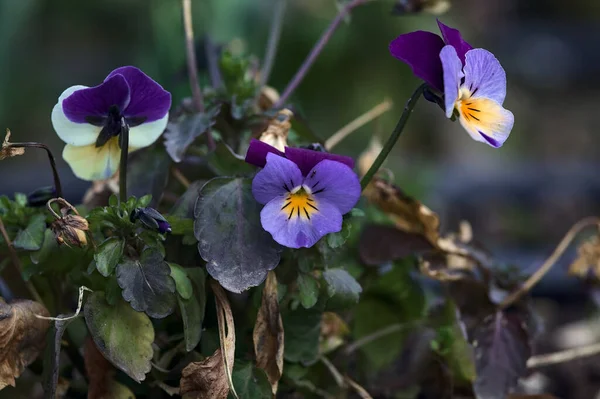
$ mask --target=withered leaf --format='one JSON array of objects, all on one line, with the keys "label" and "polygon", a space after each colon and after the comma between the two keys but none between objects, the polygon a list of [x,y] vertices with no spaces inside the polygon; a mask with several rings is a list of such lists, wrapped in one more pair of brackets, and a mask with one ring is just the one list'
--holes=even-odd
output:
[{"label": "withered leaf", "polygon": [[11,133],[9,129],[7,129],[5,138],[0,149],[0,160],[7,158],[25,154],[24,153],[25,149],[23,148],[19,148],[11,147],[10,142],[9,143]]},{"label": "withered leaf", "polygon": [[226,295],[222,287],[215,281],[211,279],[210,284],[214,294],[216,303],[220,341],[220,348],[216,350],[214,354],[200,362],[193,362],[187,365],[182,371],[182,377],[180,381],[180,393],[184,398],[205,399],[226,399],[230,390],[235,399],[239,398],[233,386],[232,375],[235,353],[235,326],[231,309]]},{"label": "withered leaf", "polygon": [[269,121],[269,124],[264,132],[260,136],[259,140],[268,144],[276,148],[281,151],[284,151],[287,144],[287,139],[288,133],[291,127],[290,119],[293,117],[293,113],[288,109],[281,109],[273,119]]},{"label": "withered leaf", "polygon": [[402,231],[393,226],[378,225],[370,224],[363,229],[359,242],[359,253],[362,261],[368,265],[379,265],[386,262],[403,258],[412,255],[424,253],[433,249],[433,245],[421,235]]},{"label": "withered leaf", "polygon": [[9,385],[15,386],[15,378],[19,377],[26,367],[34,361],[45,346],[46,333],[50,325],[50,321],[34,317],[38,315],[48,317],[49,313],[42,304],[28,300],[19,300],[7,305],[0,297],[0,390]]},{"label": "withered leaf", "polygon": [[272,388],[273,395],[277,393],[278,382],[281,377],[283,371],[284,349],[284,333],[281,315],[279,310],[277,282],[275,272],[271,271],[268,274],[263,291],[262,302],[257,317],[253,333],[253,340],[257,366],[265,371]]},{"label": "withered leaf", "polygon": [[395,185],[380,178],[375,177],[363,191],[363,195],[372,203],[388,214],[398,228],[403,231],[410,233],[415,233],[423,235],[432,245],[437,245],[439,237],[439,229],[440,223],[438,215],[418,201],[403,193],[401,189]]},{"label": "withered leaf", "polygon": [[578,256],[569,267],[569,274],[584,279],[591,277],[596,279],[600,279],[600,236],[595,235],[580,245],[578,249]]}]

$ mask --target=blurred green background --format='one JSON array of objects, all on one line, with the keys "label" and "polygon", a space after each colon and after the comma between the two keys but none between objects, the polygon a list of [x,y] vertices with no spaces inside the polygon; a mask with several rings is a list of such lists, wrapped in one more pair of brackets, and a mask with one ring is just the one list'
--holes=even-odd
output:
[{"label": "blurred green background", "polygon": [[[466,218],[473,224],[476,235],[490,247],[527,249],[554,245],[571,224],[586,215],[599,213],[600,181],[598,174],[598,110],[600,106],[600,54],[596,50],[600,32],[600,4],[594,1],[454,0],[450,11],[439,18],[449,25],[459,28],[472,45],[489,49],[498,57],[507,71],[509,86],[505,106],[515,113],[515,127],[504,148],[497,150],[471,140],[458,123],[449,122],[435,105],[422,100],[387,164],[400,186],[441,214],[446,228],[454,229],[458,221]],[[14,141],[43,141],[55,151],[67,198],[77,203],[90,183],[77,180],[60,156],[63,144],[53,132],[49,115],[61,91],[74,84],[97,85],[114,67],[136,64],[174,94],[174,103],[189,95],[185,66],[184,42],[179,0],[3,0],[0,4],[0,127],[12,129]],[[394,102],[393,109],[340,144],[335,151],[358,157],[373,135],[386,139],[401,112],[404,102],[419,83],[411,74],[409,68],[389,55],[388,43],[399,34],[418,29],[437,31],[434,15],[396,16],[390,14],[394,1],[377,0],[354,10],[350,23],[341,26],[292,98],[318,135],[324,138],[389,96]],[[227,43],[262,58],[275,0],[195,0],[193,4],[196,38],[209,33],[216,42]],[[281,91],[337,11],[335,0],[289,0],[279,50],[269,84]],[[0,194],[29,191],[52,182],[44,152],[28,151],[24,156],[0,162]]]}]

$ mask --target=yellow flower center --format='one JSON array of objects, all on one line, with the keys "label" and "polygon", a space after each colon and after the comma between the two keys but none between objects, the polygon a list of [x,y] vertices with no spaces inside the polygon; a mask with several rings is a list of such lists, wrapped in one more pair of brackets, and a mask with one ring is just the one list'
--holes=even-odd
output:
[{"label": "yellow flower center", "polygon": [[309,189],[303,186],[299,186],[290,192],[285,199],[281,211],[287,213],[287,220],[297,219],[310,220],[312,215],[318,211],[317,203]]}]

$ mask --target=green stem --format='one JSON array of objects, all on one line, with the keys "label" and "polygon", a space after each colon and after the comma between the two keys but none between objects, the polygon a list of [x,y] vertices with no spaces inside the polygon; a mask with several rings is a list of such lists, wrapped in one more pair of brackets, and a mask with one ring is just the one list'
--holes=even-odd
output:
[{"label": "green stem", "polygon": [[426,87],[426,84],[421,84],[414,92],[405,105],[404,110],[394,130],[380,153],[375,160],[370,168],[361,180],[361,188],[363,191],[380,168],[394,146],[403,131],[406,124],[421,95],[422,95]]},{"label": "green stem", "polygon": [[120,145],[121,151],[119,173],[119,194],[120,202],[127,202],[127,163],[128,157],[129,135],[129,128],[124,119],[122,121],[122,126],[120,136]]}]

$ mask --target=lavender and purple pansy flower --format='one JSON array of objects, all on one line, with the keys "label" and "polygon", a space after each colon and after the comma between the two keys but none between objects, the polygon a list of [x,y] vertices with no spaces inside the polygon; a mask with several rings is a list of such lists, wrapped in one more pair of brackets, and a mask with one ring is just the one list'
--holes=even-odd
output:
[{"label": "lavender and purple pansy flower", "polygon": [[286,147],[284,152],[257,140],[252,140],[246,156],[246,162],[264,168],[255,175],[252,185],[253,195],[258,202],[265,205],[261,212],[261,223],[264,229],[271,234],[277,243],[292,248],[311,247],[326,234],[338,232],[342,229],[342,215],[350,212],[359,199],[361,191],[359,179],[353,169],[354,161],[348,157],[304,149]]},{"label": "lavender and purple pansy flower", "polygon": [[442,37],[430,32],[418,31],[401,35],[390,43],[390,51],[392,55],[410,66],[416,76],[422,79],[433,89],[443,94],[446,117],[451,118],[454,114],[458,115],[461,124],[474,140],[486,143],[496,148],[501,147],[508,137],[514,124],[514,115],[502,107],[506,94],[506,75],[498,60],[489,51],[482,49],[475,49],[463,39],[459,31],[449,27],[438,21]]},{"label": "lavender and purple pansy flower", "polygon": [[63,157],[73,170],[76,176],[84,180],[100,180],[109,178],[118,170],[120,154],[119,136],[123,129],[129,129],[129,152],[152,145],[165,129],[171,104],[171,95],[157,83],[137,68],[130,66],[125,66],[112,71],[100,86],[90,87],[78,85],[70,87],[61,94],[52,112],[52,124],[59,137],[67,144],[63,151]]}]

